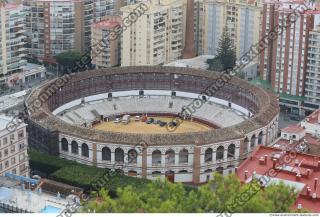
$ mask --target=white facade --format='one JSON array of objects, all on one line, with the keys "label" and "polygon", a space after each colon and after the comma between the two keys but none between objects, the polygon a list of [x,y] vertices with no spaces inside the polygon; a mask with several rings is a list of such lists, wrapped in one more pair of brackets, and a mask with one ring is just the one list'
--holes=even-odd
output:
[{"label": "white facade", "polygon": [[319,108],[320,104],[320,12],[316,17],[315,15],[314,27],[312,31],[311,30],[309,34],[308,57],[308,63],[306,73],[306,77],[305,92],[306,102],[304,103],[308,103],[308,107],[315,108],[313,109]]},{"label": "white facade", "polygon": [[29,176],[29,165],[28,161],[27,148],[28,144],[27,141],[26,124],[22,123],[16,125],[16,128],[7,128],[8,124],[12,121],[13,117],[3,116],[5,115],[0,115],[0,176],[4,175],[7,172],[22,176]]},{"label": "white facade", "polygon": [[22,6],[23,5],[8,4],[0,7],[0,27],[1,31],[0,40],[0,83],[10,83],[8,76],[17,73],[21,72],[23,67],[26,63],[26,60],[22,60],[25,55],[25,41],[24,43],[25,23],[24,14]]},{"label": "white facade", "polygon": [[233,1],[221,0],[204,0],[204,21],[203,51],[204,54],[212,55],[216,55],[219,45],[219,41],[223,32],[224,28],[227,28],[229,34],[234,43],[236,49],[237,57],[239,58],[247,52],[251,47],[253,45],[259,41],[259,30],[262,6],[260,0],[250,3],[237,0]]}]

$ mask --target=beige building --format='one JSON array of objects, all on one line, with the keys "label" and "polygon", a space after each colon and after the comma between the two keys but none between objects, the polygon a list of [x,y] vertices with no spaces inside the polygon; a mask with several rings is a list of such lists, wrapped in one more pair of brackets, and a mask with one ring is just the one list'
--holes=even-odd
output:
[{"label": "beige building", "polygon": [[[121,8],[122,14],[124,32],[122,34],[122,52],[121,65],[124,66],[152,65],[160,65],[168,63],[180,58],[181,57],[184,44],[185,17],[186,1],[176,0],[164,0],[162,1],[154,0],[152,2],[144,3],[147,7],[141,8],[139,3],[133,5],[129,5]],[[142,16],[138,18],[128,21],[127,17],[129,17],[130,13],[135,13]],[[140,9],[147,9],[145,11]]]},{"label": "beige building", "polygon": [[262,6],[262,0],[203,0],[204,26],[203,31],[203,54],[216,55],[219,45],[219,41],[224,28],[226,27],[233,41],[236,48],[237,56],[239,58],[249,50],[251,46],[259,41],[260,33],[259,34]]},{"label": "beige building", "polygon": [[92,45],[94,45],[98,44],[102,41],[106,42],[102,50],[98,53],[92,55],[92,63],[97,67],[95,68],[111,67],[120,65],[121,51],[120,37],[114,40],[106,40],[106,39],[110,38],[110,32],[114,30],[116,26],[121,25],[121,17],[117,16],[111,16],[109,17],[108,17],[104,20],[93,24],[91,32],[92,32],[91,38],[92,40]]},{"label": "beige building", "polygon": [[15,128],[12,124],[12,127],[6,127],[10,125],[12,118],[4,115],[0,115],[0,176],[5,175],[6,172],[12,173],[18,175],[25,176],[29,176],[29,169],[27,150],[27,144],[26,124],[23,123],[19,124],[18,121]]}]

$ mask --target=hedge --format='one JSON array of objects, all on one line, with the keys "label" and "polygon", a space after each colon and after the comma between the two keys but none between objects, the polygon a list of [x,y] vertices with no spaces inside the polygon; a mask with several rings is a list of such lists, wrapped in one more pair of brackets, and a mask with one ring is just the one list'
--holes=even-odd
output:
[{"label": "hedge", "polygon": [[142,190],[150,180],[145,179],[126,176],[118,173],[112,173],[105,169],[99,168],[92,166],[83,165],[73,161],[62,159],[58,157],[53,156],[31,149],[29,150],[30,164],[31,168],[47,174],[49,178],[56,181],[61,182],[88,190],[95,190],[94,185],[98,186],[102,183],[109,191],[115,192],[116,189],[120,187],[121,188],[130,185],[138,190]]},{"label": "hedge", "polygon": [[68,166],[60,169],[50,175],[49,178],[72,185],[80,187],[86,190],[96,190],[102,186],[106,188],[111,192],[115,192],[117,188],[122,188],[126,186],[130,185],[139,191],[144,189],[146,185],[150,181],[145,179],[126,176],[118,173],[110,172],[110,170],[103,169],[89,166],[81,165],[71,165],[73,166]]}]

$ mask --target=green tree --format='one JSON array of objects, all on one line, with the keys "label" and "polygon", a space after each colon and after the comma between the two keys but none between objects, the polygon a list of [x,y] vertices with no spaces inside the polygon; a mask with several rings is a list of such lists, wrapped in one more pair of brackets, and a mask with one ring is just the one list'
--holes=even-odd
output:
[{"label": "green tree", "polygon": [[55,58],[58,64],[59,70],[60,71],[64,74],[68,72],[67,71],[68,69],[72,70],[72,68],[76,65],[74,64],[82,58],[80,57],[82,57],[80,53],[76,51],[65,51],[67,52],[63,52],[55,56]]},{"label": "green tree", "polygon": [[[167,181],[161,181],[159,180],[149,183],[143,191],[138,191],[131,187],[127,187],[117,190],[117,198],[111,199],[108,195],[108,191],[101,190],[98,197],[92,200],[85,205],[84,211],[107,212],[134,212],[157,213],[204,213],[213,212],[218,213],[228,211],[239,213],[247,212],[251,213],[272,212],[289,212],[295,200],[297,195],[294,189],[281,183],[277,185],[271,185],[261,190],[259,184],[255,181],[249,184],[242,184],[237,177],[233,174],[224,177],[219,174],[215,174],[213,180],[206,184],[199,187],[198,189],[188,190],[181,184],[173,184]],[[247,193],[249,196],[247,200],[236,207],[235,205],[242,193]],[[257,189],[256,193],[252,195],[252,189]],[[233,206],[232,210],[228,209]]]},{"label": "green tree", "polygon": [[221,62],[219,58],[215,57],[217,58],[209,59],[207,60],[207,64],[209,64],[209,70],[213,71],[222,72],[224,69],[224,67]]},{"label": "green tree", "polygon": [[[219,71],[224,71],[228,69],[233,69],[235,65],[236,61],[236,51],[232,40],[228,32],[227,28],[224,28],[222,35],[219,41],[219,46],[217,51],[217,55],[214,59],[208,60],[209,68],[209,70]],[[222,70],[221,69],[222,66]]]}]

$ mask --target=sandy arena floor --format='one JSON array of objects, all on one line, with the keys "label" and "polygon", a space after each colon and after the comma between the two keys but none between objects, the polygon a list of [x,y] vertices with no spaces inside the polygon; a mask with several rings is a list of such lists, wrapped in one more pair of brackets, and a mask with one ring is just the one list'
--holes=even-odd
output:
[{"label": "sandy arena floor", "polygon": [[[129,124],[118,123],[114,123],[113,121],[109,122],[105,122],[94,127],[96,129],[107,131],[119,132],[132,133],[150,133],[154,134],[159,133],[159,134],[164,133],[169,133],[166,126],[162,127],[159,126],[159,124],[146,124],[145,122],[137,121],[134,120],[134,117],[131,117],[131,120]],[[174,132],[171,133],[180,133],[193,132],[206,131],[212,129],[212,128],[208,126],[201,123],[196,122],[192,122],[187,120],[182,122],[180,126],[178,126]],[[156,120],[160,120],[168,123],[172,121],[174,119],[171,117],[152,117]]]}]

